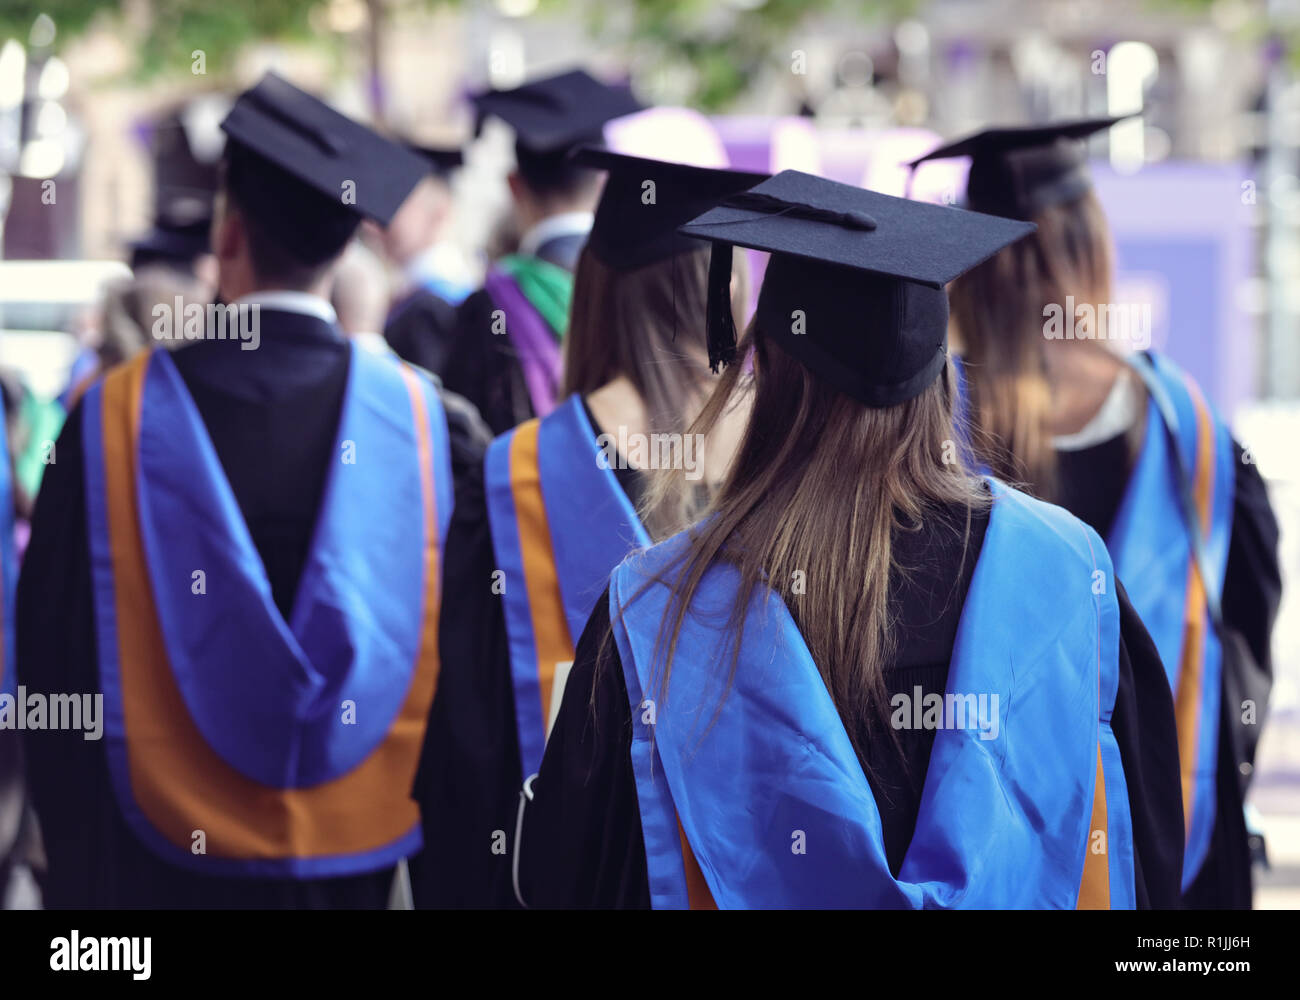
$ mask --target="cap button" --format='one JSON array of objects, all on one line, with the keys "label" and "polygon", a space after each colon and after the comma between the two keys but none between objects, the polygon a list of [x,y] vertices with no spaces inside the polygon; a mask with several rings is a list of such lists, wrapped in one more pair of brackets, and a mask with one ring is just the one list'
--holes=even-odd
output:
[{"label": "cap button", "polygon": [[846,224],[852,228],[867,231],[873,231],[877,226],[876,220],[869,215],[860,211],[852,210],[844,213],[844,220]]}]

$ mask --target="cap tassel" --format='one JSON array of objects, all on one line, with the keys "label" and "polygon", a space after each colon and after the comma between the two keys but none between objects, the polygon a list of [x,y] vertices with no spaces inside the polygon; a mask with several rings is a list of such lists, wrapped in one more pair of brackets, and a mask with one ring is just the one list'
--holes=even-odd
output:
[{"label": "cap tassel", "polygon": [[730,244],[714,243],[711,250],[708,280],[707,339],[710,370],[715,374],[734,360],[738,346],[731,300],[732,248]]}]

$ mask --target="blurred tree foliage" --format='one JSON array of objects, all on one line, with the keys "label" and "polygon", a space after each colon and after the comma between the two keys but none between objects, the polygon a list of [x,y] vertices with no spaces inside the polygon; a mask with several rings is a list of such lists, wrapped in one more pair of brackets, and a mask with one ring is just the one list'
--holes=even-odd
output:
[{"label": "blurred tree foliage", "polygon": [[101,19],[131,43],[136,55],[136,72],[145,77],[168,71],[190,72],[193,51],[204,51],[209,71],[219,73],[247,43],[264,39],[304,39],[313,35],[309,19],[312,8],[320,5],[309,0],[0,0],[0,39],[11,37],[27,42],[36,19],[43,13],[53,19],[57,32],[55,48],[64,45]]},{"label": "blurred tree foliage", "polygon": [[[603,51],[626,54],[640,73],[672,72],[686,87],[678,97],[706,110],[723,108],[740,95],[765,68],[788,68],[805,23],[834,17],[875,24],[895,21],[925,6],[925,0],[538,0],[539,15],[578,17],[590,29]],[[39,14],[49,14],[58,28],[56,47],[75,37],[99,17],[111,22],[131,42],[137,54],[137,71],[142,77],[169,71],[189,72],[193,51],[205,52],[210,73],[219,73],[247,43],[268,39],[315,40],[336,45],[340,36],[312,27],[329,4],[345,0],[0,0],[0,41],[11,36],[26,41]],[[1266,0],[1236,0],[1243,9],[1237,33],[1256,38],[1275,33],[1288,43],[1297,38],[1297,26],[1269,25]],[[356,0],[370,10],[370,18],[387,18],[404,8],[494,2],[490,0]],[[1225,0],[1141,0],[1145,6],[1204,17]],[[372,65],[379,69],[380,53],[372,51]],[[1289,44],[1293,58],[1300,46]]]},{"label": "blurred tree foliage", "polygon": [[[801,48],[800,27],[819,16],[840,16],[866,23],[887,23],[913,13],[924,0],[629,0],[622,5],[595,1],[584,4],[593,33],[604,42],[623,43],[638,64],[684,71],[689,81],[688,103],[708,111],[723,108],[743,92],[763,69],[789,69],[794,51]],[[552,0],[551,6],[562,6],[562,0]]]},{"label": "blurred tree foliage", "polygon": [[[539,0],[538,14],[576,17],[588,26],[602,45],[630,55],[639,67],[653,71],[663,68],[683,71],[690,83],[687,97],[703,108],[720,108],[742,92],[761,67],[789,64],[801,23],[820,14],[837,13],[874,21],[902,16],[921,4],[921,0],[581,0]],[[69,41],[101,17],[130,39],[137,54],[136,71],[144,78],[161,72],[188,72],[194,50],[205,52],[210,73],[218,72],[245,44],[265,39],[336,40],[313,29],[313,11],[320,14],[331,0],[0,0],[0,36],[26,40],[38,15],[49,14],[58,28],[56,47]],[[402,8],[448,6],[470,0],[363,0],[373,15],[390,16]]]}]

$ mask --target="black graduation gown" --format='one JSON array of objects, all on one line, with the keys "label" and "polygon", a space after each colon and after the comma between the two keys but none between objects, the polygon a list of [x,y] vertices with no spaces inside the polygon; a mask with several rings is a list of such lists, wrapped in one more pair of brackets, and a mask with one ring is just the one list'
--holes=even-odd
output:
[{"label": "black graduation gown", "polygon": [[[413,791],[423,816],[425,851],[410,863],[416,908],[495,908],[516,906],[511,881],[510,846],[514,841],[516,810],[522,779],[512,678],[503,601],[492,585],[496,564],[480,466],[464,475],[448,536],[441,617],[439,682]],[[641,474],[632,469],[613,469],[620,484],[635,508],[644,489]],[[586,412],[593,429],[600,428],[592,413]]]},{"label": "black graduation gown", "polygon": [[383,332],[385,339],[394,352],[404,360],[435,373],[445,369],[455,329],[457,306],[420,285],[395,304],[390,311]]},{"label": "black graduation gown", "polygon": [[[1220,719],[1215,824],[1206,861],[1183,901],[1191,908],[1250,908],[1252,898],[1251,857],[1242,809],[1244,784],[1238,765],[1252,765],[1260,725],[1242,723],[1241,712],[1231,710],[1228,692],[1242,689],[1240,679],[1246,674],[1269,679],[1272,673],[1270,638],[1281,598],[1281,580],[1278,556],[1278,527],[1257,465],[1243,460],[1243,449],[1234,441],[1236,468],[1231,531],[1222,600],[1224,623],[1234,655],[1225,655]],[[1114,521],[1134,464],[1126,434],[1120,435],[1086,449],[1058,452],[1060,503],[1106,537]]]},{"label": "black graduation gown", "polygon": [[[263,308],[260,348],[242,352],[237,341],[198,341],[174,352],[175,363],[197,406],[266,569],[277,608],[287,617],[310,543],[338,423],[349,365],[348,345],[334,326],[310,316]],[[43,885],[47,907],[262,908],[384,907],[392,880],[392,869],[348,877],[307,880],[220,878],[192,873],[161,861],[136,838],[121,815],[110,783],[104,741],[85,741],[80,732],[27,731],[25,747],[30,788],[44,836],[50,869]],[[99,689],[84,488],[81,406],[77,405],[66,422],[39,495],[17,595],[18,680],[34,692],[93,692]],[[487,431],[464,402],[445,394],[455,477],[481,462]]]},{"label": "black graduation gown", "polygon": [[[493,313],[497,308],[486,290],[480,288],[468,296],[457,310],[454,327],[441,367],[433,367],[448,389],[463,396],[477,408],[495,436],[501,434],[535,416],[521,365],[509,337],[493,333]],[[539,246],[536,256],[571,271],[575,268],[578,253],[585,242],[585,235],[570,234],[550,240]]]},{"label": "black graduation gown", "polygon": [[[520,851],[520,883],[525,902],[532,907],[648,908],[650,900],[636,786],[630,755],[633,722],[617,646],[612,640],[606,593],[585,628],[525,816]],[[1133,823],[1138,906],[1176,907],[1182,861],[1183,825],[1173,704],[1157,652],[1121,585],[1117,585],[1121,622],[1119,687],[1112,722],[1124,766]],[[885,673],[886,694],[944,693],[959,617],[988,522],[987,513],[975,519],[966,560],[962,562],[963,512],[931,517],[919,533],[898,535],[895,552],[912,573],[890,580],[897,622],[895,659]],[[889,728],[851,719],[866,749],[869,781],[879,807],[886,853],[892,872],[897,876],[912,835],[935,731],[899,731],[899,752],[893,750]]]}]

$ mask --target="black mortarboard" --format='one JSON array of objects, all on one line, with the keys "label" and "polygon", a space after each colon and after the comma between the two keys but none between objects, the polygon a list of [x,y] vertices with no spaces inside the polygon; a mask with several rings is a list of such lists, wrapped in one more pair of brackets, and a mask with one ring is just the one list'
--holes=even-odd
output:
[{"label": "black mortarboard", "polygon": [[619,270],[634,270],[691,250],[704,248],[707,244],[676,232],[680,226],[725,198],[769,179],[766,174],[698,167],[622,154],[599,148],[583,147],[572,158],[579,165],[609,172],[588,239],[588,249],[606,265]]},{"label": "black mortarboard", "polygon": [[242,93],[221,125],[228,137],[226,185],[239,203],[305,265],[323,263],[342,249],[363,216],[385,226],[420,179],[428,173],[427,163],[419,155],[343,115],[271,72],[254,87]]},{"label": "black mortarboard", "polygon": [[409,148],[425,160],[428,170],[436,176],[444,177],[463,165],[464,161],[463,151],[458,147],[447,148],[422,146],[411,143]]},{"label": "black mortarboard", "polygon": [[990,128],[949,143],[909,163],[912,168],[928,160],[970,156],[972,161],[968,177],[966,203],[972,210],[1027,220],[1046,207],[1072,200],[1090,190],[1091,182],[1087,168],[1085,139],[1129,116],[1109,116],[1030,126]]},{"label": "black mortarboard", "polygon": [[731,361],[735,351],[735,332],[729,321],[729,290],[721,275],[729,277],[731,245],[771,252],[755,315],[763,332],[775,336],[789,353],[830,385],[871,407],[891,407],[919,395],[942,371],[946,354],[948,306],[944,285],[1035,229],[1032,224],[889,196],[795,171],[785,171],[748,191],[734,195],[682,228],[685,234],[715,243],[710,271],[709,346],[711,366]]},{"label": "black mortarboard", "polygon": [[131,251],[131,267],[134,269],[150,263],[162,262],[189,268],[200,255],[209,252],[210,242],[211,216],[209,212],[192,218],[177,218],[165,213],[157,218],[149,231],[129,244]]},{"label": "black mortarboard", "polygon": [[476,112],[476,133],[487,117],[499,117],[515,130],[518,147],[532,154],[565,154],[574,146],[601,136],[604,123],[643,109],[626,85],[610,85],[597,80],[581,69],[572,71],[533,81],[511,90],[491,90],[471,96]]}]

